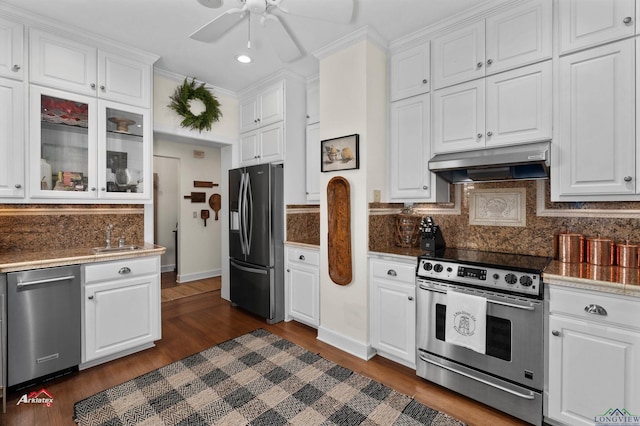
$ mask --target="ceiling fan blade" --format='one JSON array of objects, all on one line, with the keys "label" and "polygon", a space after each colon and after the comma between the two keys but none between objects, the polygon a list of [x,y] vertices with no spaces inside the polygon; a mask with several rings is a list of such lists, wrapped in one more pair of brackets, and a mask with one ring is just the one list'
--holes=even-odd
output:
[{"label": "ceiling fan blade", "polygon": [[303,56],[303,55],[288,31],[277,17],[273,15],[267,14],[263,18],[261,22],[268,39],[282,62],[291,62]]},{"label": "ceiling fan blade", "polygon": [[211,42],[218,39],[242,20],[246,16],[243,9],[235,8],[228,10],[200,28],[191,34],[189,37],[195,40],[206,42]]},{"label": "ceiling fan blade", "polygon": [[210,8],[218,8],[222,6],[223,0],[198,0],[199,3],[204,6]]},{"label": "ceiling fan blade", "polygon": [[271,4],[276,6],[284,12],[293,15],[302,16],[310,18],[340,23],[346,24],[350,22],[352,18],[354,9],[353,0],[266,0]]}]

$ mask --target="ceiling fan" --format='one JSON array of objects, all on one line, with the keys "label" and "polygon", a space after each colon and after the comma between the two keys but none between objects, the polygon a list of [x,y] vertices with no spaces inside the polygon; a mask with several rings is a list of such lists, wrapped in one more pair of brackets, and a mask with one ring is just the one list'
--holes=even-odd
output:
[{"label": "ceiling fan", "polygon": [[[256,15],[260,16],[260,21],[266,35],[281,61],[290,62],[304,55],[289,32],[282,23],[279,17],[271,13],[277,11],[288,14],[341,23],[350,23],[353,12],[353,0],[235,0],[241,7],[229,9],[191,34],[190,38],[205,42],[212,42],[218,40],[226,33],[246,18]],[[222,6],[222,0],[197,0],[201,4],[210,8],[217,8]]]}]

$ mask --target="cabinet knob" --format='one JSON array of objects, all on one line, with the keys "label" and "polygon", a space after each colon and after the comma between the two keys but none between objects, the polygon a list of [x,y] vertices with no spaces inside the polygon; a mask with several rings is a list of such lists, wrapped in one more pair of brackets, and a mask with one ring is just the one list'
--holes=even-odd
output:
[{"label": "cabinet knob", "polygon": [[89,300],[93,300],[94,298],[94,296],[92,295],[88,297]]},{"label": "cabinet knob", "polygon": [[105,187],[101,187],[100,190],[100,191],[105,192],[106,190],[106,188]]},{"label": "cabinet knob", "polygon": [[490,130],[488,133],[487,131],[487,136],[490,137],[492,136],[492,132]]},{"label": "cabinet knob", "polygon": [[101,91],[105,92],[103,91],[105,91],[105,86],[103,85],[100,86]]},{"label": "cabinet knob", "polygon": [[422,82],[423,84],[427,84],[428,80],[427,79],[423,79]]},{"label": "cabinet knob", "polygon": [[424,190],[428,190],[428,186],[427,185],[423,185],[422,189]]},{"label": "cabinet knob", "polygon": [[482,62],[478,62],[477,64],[477,68],[481,68],[483,65],[483,63]]},{"label": "cabinet knob", "polygon": [[95,83],[91,83],[90,85],[91,89],[95,90],[96,86],[96,85]]},{"label": "cabinet knob", "polygon": [[413,296],[408,296],[408,300],[411,301],[413,301],[414,297],[413,299]]},{"label": "cabinet knob", "polygon": [[14,185],[16,189],[18,189],[22,188],[22,185],[20,184],[16,184]]},{"label": "cabinet knob", "polygon": [[630,182],[632,181],[632,177],[630,176],[625,176],[624,179],[625,182]]},{"label": "cabinet knob", "polygon": [[304,255],[300,255],[299,258],[299,260],[303,260],[302,261],[306,260]]},{"label": "cabinet knob", "polygon": [[623,21],[624,24],[628,24],[632,22],[632,18],[628,16],[624,18]]},{"label": "cabinet knob", "polygon": [[599,305],[595,304],[591,304],[586,306],[585,305],[584,311],[589,314],[604,316],[607,316],[608,314],[606,310],[606,309]]},{"label": "cabinet knob", "polygon": [[257,118],[257,122],[260,122],[262,120],[259,118]]},{"label": "cabinet knob", "polygon": [[481,139],[483,135],[482,133],[478,133],[477,136],[478,139]]},{"label": "cabinet knob", "polygon": [[285,270],[288,272],[291,272],[290,269]]},{"label": "cabinet knob", "polygon": [[306,115],[306,118],[308,119],[311,117],[308,115]]},{"label": "cabinet knob", "polygon": [[397,277],[397,272],[395,270],[391,269],[389,271],[388,269],[387,275],[395,277],[396,275]]},{"label": "cabinet knob", "polygon": [[491,59],[489,59],[486,61],[487,65],[491,65],[493,62],[493,60]]},{"label": "cabinet knob", "polygon": [[12,68],[12,71],[16,72],[20,70],[21,68],[21,66],[16,64],[14,64]]},{"label": "cabinet knob", "polygon": [[128,267],[123,267],[117,272],[120,274],[127,274],[131,272],[131,269]]},{"label": "cabinet knob", "polygon": [[560,332],[557,330],[553,330],[552,333],[553,336],[560,336]]}]

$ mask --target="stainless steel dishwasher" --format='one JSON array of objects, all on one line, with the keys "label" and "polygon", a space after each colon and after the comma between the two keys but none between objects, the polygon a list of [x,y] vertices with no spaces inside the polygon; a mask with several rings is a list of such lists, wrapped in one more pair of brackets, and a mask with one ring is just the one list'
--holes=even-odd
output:
[{"label": "stainless steel dishwasher", "polygon": [[8,356],[7,360],[8,386],[27,385],[40,379],[45,379],[60,373],[77,368],[81,360],[81,282],[79,265],[74,265],[10,273],[7,274],[7,326]]}]

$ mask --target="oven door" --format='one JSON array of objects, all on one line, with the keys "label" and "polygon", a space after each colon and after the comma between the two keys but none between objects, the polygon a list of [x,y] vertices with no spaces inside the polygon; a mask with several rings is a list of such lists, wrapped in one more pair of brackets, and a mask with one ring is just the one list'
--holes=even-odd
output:
[{"label": "oven door", "polygon": [[[460,364],[465,367],[508,380],[536,390],[542,390],[544,381],[543,322],[543,306],[541,301],[485,291],[422,279],[418,279],[417,309],[418,313],[416,338],[419,357],[421,352]],[[445,323],[447,304],[447,291],[453,290],[487,298],[486,354],[482,354],[461,346],[445,342]]]}]

